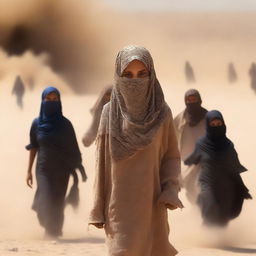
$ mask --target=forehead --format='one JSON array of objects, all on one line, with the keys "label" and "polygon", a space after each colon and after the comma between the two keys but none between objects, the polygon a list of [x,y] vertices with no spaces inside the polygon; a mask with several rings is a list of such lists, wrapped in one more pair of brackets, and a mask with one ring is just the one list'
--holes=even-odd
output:
[{"label": "forehead", "polygon": [[222,119],[219,117],[214,117],[209,120],[211,122],[222,122]]},{"label": "forehead", "polygon": [[218,120],[223,120],[219,117],[213,117],[209,120],[211,121]]},{"label": "forehead", "polygon": [[187,99],[198,99],[198,95],[190,95],[185,98]]},{"label": "forehead", "polygon": [[125,70],[134,69],[138,69],[142,70],[143,69],[147,69],[147,68],[143,62],[139,60],[133,60],[133,61],[128,64],[128,65],[125,69]]},{"label": "forehead", "polygon": [[58,97],[58,93],[54,91],[49,93],[44,97]]},{"label": "forehead", "polygon": [[137,60],[142,62],[150,72],[152,68],[153,70],[153,62],[152,58],[150,54],[145,48],[141,47],[130,46],[132,47],[128,47],[119,52],[118,57],[117,55],[117,60],[116,65],[117,63],[116,69],[117,67],[117,72],[121,74],[132,61]]}]

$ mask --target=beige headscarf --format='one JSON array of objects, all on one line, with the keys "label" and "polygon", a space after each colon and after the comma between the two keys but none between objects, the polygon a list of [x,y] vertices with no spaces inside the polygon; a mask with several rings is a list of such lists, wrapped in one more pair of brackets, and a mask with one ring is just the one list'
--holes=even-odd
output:
[{"label": "beige headscarf", "polygon": [[[135,46],[131,45],[126,47],[119,52],[116,60],[115,81],[111,97],[110,103],[106,106],[101,118],[101,122],[99,131],[99,135],[106,134],[110,134],[110,145],[111,157],[117,161],[132,156],[135,152],[144,148],[149,144],[150,144],[155,134],[167,115],[168,107],[165,102],[163,93],[160,85],[156,77],[152,58],[148,50],[143,47]],[[139,78],[133,79],[122,77],[122,74],[128,64],[134,60],[138,60],[144,63],[150,74],[148,78]]]},{"label": "beige headscarf", "polygon": [[89,147],[94,141],[97,135],[100,122],[101,115],[104,105],[109,102],[113,86],[111,85],[109,85],[102,90],[96,102],[92,108],[91,107],[90,111],[92,115],[92,120],[91,124],[89,128],[85,133],[83,137],[82,141],[85,147]]},{"label": "beige headscarf", "polygon": [[105,86],[101,91],[94,105],[90,110],[91,114],[93,115],[97,115],[99,112],[101,115],[102,110],[104,105],[109,102],[111,96],[113,85],[107,85],[109,86]]}]

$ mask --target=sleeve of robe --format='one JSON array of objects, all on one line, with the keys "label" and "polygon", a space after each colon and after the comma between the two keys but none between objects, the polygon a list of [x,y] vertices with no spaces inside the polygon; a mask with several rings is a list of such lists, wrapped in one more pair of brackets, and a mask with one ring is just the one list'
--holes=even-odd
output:
[{"label": "sleeve of robe", "polygon": [[182,136],[183,134],[184,128],[186,124],[185,113],[185,111],[183,111],[177,115],[174,119],[173,121],[175,133],[177,138],[178,146],[179,150],[181,147]]},{"label": "sleeve of robe", "polygon": [[99,108],[95,110],[92,114],[92,122],[89,128],[86,132],[83,137],[83,142],[86,147],[89,147],[94,141],[97,135],[98,131],[102,109],[102,107],[100,108],[99,106]]},{"label": "sleeve of robe", "polygon": [[67,121],[67,137],[63,139],[65,139],[67,144],[66,147],[68,150],[68,154],[69,162],[72,167],[72,169],[74,168],[78,168],[82,163],[82,159],[80,150],[78,144],[76,136],[72,123],[68,120]]},{"label": "sleeve of robe", "polygon": [[234,147],[234,145],[231,151],[232,157],[230,157],[230,161],[231,167],[233,164],[233,167],[231,169],[235,172],[233,173],[237,173],[239,174],[243,172],[247,171],[247,168],[242,165],[239,160],[238,155]]},{"label": "sleeve of robe", "polygon": [[70,167],[70,171],[71,171],[74,178],[75,184],[77,179],[75,172],[74,174],[76,167],[80,171],[83,181],[86,181],[87,177],[85,170],[82,164],[82,158],[76,136],[75,131],[71,122],[67,119],[65,119],[66,121],[66,126],[67,128],[65,138],[62,139],[65,140],[65,144],[66,152],[65,151],[66,156],[64,156],[68,166]]},{"label": "sleeve of robe", "polygon": [[94,194],[93,202],[93,206],[91,212],[90,211],[89,222],[90,224],[95,223],[105,223],[104,209],[105,197],[104,188],[105,190],[105,167],[106,169],[105,162],[105,143],[106,135],[102,135],[97,138],[96,144],[97,148],[96,153],[96,168],[94,184],[93,189],[93,196]]},{"label": "sleeve of robe", "polygon": [[184,164],[186,165],[190,165],[195,164],[195,165],[199,163],[201,158],[200,151],[198,148],[198,146],[196,145],[194,150],[192,154],[191,154],[185,159]]},{"label": "sleeve of robe", "polygon": [[181,170],[180,161],[180,154],[178,149],[177,140],[174,127],[173,120],[171,112],[170,113],[169,121],[168,138],[168,144],[167,149],[162,160],[160,171],[161,194],[157,202],[167,205],[169,209],[183,208],[182,204],[178,197],[178,194],[180,190],[179,178]]},{"label": "sleeve of robe", "polygon": [[39,147],[37,140],[37,128],[38,120],[37,118],[33,120],[30,130],[30,142],[27,146],[26,144],[26,149],[29,150],[34,149]]}]

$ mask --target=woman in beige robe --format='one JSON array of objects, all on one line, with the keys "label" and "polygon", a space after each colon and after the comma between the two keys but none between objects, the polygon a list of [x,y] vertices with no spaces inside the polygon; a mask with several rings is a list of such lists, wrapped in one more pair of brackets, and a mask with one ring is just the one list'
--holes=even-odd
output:
[{"label": "woman in beige robe", "polygon": [[[194,150],[197,139],[205,134],[205,117],[207,112],[208,111],[201,106],[202,102],[200,94],[197,90],[193,89],[189,89],[185,94],[185,102],[186,106],[185,110],[180,113],[175,117],[174,122],[178,142],[182,163]],[[181,180],[182,186],[185,188],[187,197],[191,203],[195,203],[199,192],[199,189],[197,184],[199,172],[199,166],[197,165],[188,166],[182,165]]]},{"label": "woman in beige robe", "polygon": [[167,208],[172,209],[184,207],[177,196],[180,189],[178,181],[180,173],[180,158],[173,123],[172,113],[165,101],[160,85],[155,74],[152,57],[145,48],[136,46],[128,46],[119,52],[116,61],[115,83],[113,89],[110,102],[104,106],[97,141],[97,164],[94,188],[94,199],[89,222],[99,228],[104,227],[106,235],[109,256],[172,256],[178,253],[169,242],[168,237],[169,232]]}]

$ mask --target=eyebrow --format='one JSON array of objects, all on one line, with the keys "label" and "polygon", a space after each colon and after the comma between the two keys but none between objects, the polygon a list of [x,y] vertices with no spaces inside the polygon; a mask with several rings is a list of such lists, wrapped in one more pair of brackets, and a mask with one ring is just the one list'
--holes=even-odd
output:
[{"label": "eyebrow", "polygon": [[217,120],[217,121],[221,121],[221,122],[223,121],[219,118],[213,118],[213,120],[212,118],[210,122]]}]

